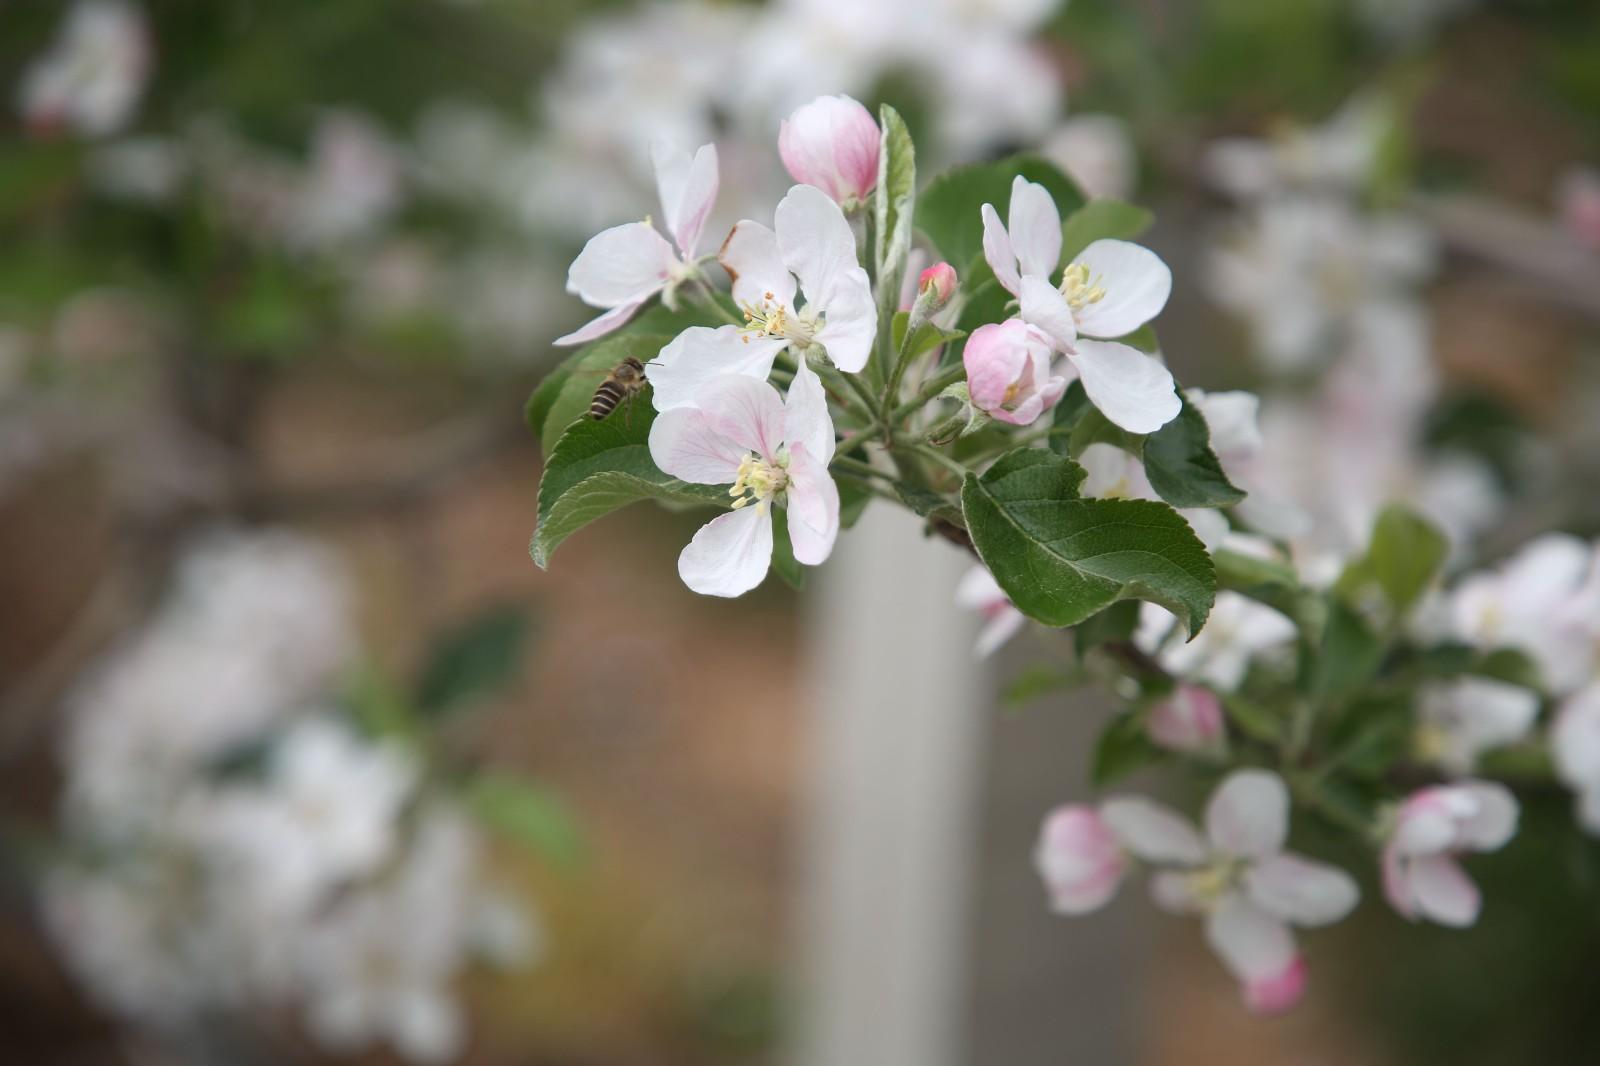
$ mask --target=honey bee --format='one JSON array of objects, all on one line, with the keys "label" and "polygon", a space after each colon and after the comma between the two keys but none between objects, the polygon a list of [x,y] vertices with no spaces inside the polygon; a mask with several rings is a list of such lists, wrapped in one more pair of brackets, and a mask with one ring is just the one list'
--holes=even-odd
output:
[{"label": "honey bee", "polygon": [[626,399],[629,404],[629,414],[631,418],[631,401],[647,384],[644,364],[630,356],[616,366],[596,390],[589,409],[589,418],[597,421],[605,419]]}]

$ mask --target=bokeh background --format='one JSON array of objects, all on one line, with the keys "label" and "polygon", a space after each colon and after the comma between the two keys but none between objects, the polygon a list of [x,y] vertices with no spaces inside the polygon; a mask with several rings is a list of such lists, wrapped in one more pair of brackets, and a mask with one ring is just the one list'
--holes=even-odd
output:
[{"label": "bokeh background", "polygon": [[673,572],[694,518],[632,508],[582,533],[544,573],[527,559],[540,457],[521,411],[561,335],[588,316],[563,290],[565,265],[594,231],[653,212],[649,141],[717,142],[724,167],[717,225],[767,214],[786,183],[774,151],[778,120],[821,92],[892,102],[911,122],[922,169],[1037,147],[1095,194],[1145,202],[1178,283],[1160,335],[1185,384],[1262,391],[1268,484],[1317,516],[1304,565],[1358,547],[1378,506],[1402,499],[1450,529],[1460,562],[1493,560],[1542,528],[1600,534],[1600,9],[1588,0],[804,0],[581,3],[577,0],[16,0],[0,4],[0,937],[0,1025],[7,1061],[32,1064],[424,1062],[611,1064],[1480,1064],[1600,1061],[1589,977],[1600,951],[1600,854],[1571,831],[1564,797],[1533,798],[1518,845],[1476,866],[1491,905],[1473,933],[1410,927],[1378,909],[1317,939],[1313,995],[1290,1019],[1250,1020],[1194,930],[1129,897],[1092,922],[1051,918],[1031,867],[1032,838],[1046,809],[1088,793],[1085,762],[1108,702],[1047,683],[1068,654],[1057,634],[1030,634],[982,665],[966,650],[977,627],[950,603],[964,560],[908,524],[873,514],[803,593],[772,582],[734,604],[694,597]]}]

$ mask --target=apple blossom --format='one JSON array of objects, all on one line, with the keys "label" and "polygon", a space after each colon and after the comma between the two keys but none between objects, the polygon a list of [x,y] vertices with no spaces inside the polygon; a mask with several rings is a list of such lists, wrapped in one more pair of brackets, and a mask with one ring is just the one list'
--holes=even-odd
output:
[{"label": "apple blossom", "polygon": [[1530,689],[1487,678],[1469,677],[1448,684],[1429,686],[1421,692],[1416,746],[1421,757],[1456,775],[1470,774],[1482,752],[1521,741],[1531,729],[1539,709],[1539,696]]},{"label": "apple blossom", "polygon": [[958,279],[955,269],[947,262],[941,261],[921,271],[917,278],[917,294],[927,300],[929,313],[942,309],[954,295],[958,286]]},{"label": "apple blossom", "polygon": [[[877,313],[868,275],[858,262],[854,235],[839,205],[814,186],[795,185],[776,207],[773,229],[751,220],[739,221],[724,243],[718,257],[732,279],[733,300],[743,309],[747,323],[743,334],[752,345],[777,338],[784,342],[772,348],[773,353],[791,345],[799,356],[819,345],[838,368],[852,374],[864,368],[876,337]],[[795,306],[796,290],[806,298],[803,306]]]},{"label": "apple blossom", "polygon": [[1172,694],[1151,707],[1145,720],[1145,733],[1156,746],[1180,753],[1220,753],[1226,745],[1226,735],[1221,704],[1217,694],[1202,686],[1182,684]]},{"label": "apple blossom", "polygon": [[715,200],[719,184],[717,150],[713,144],[702,145],[693,157],[659,139],[651,150],[666,228],[674,243],[662,237],[649,220],[612,227],[591,238],[569,270],[567,291],[605,312],[586,325],[557,339],[554,344],[565,346],[584,344],[619,328],[647,301],[658,294],[670,300],[677,286],[698,273],[696,258],[699,241]]},{"label": "apple blossom", "polygon": [[1550,735],[1550,741],[1557,777],[1577,794],[1577,813],[1580,824],[1591,834],[1600,835],[1600,681],[1585,687],[1563,702],[1558,711]]},{"label": "apple blossom", "polygon": [[1238,687],[1255,656],[1287,646],[1297,633],[1294,623],[1281,612],[1237,593],[1226,591],[1219,593],[1206,624],[1192,640],[1180,642],[1170,639],[1176,619],[1164,608],[1148,603],[1142,604],[1140,622],[1134,640],[1143,650],[1157,655],[1164,668],[1184,679],[1206,683],[1228,692]]},{"label": "apple blossom", "polygon": [[1020,176],[1014,178],[1007,229],[991,204],[982,205],[984,255],[1002,286],[1019,299],[1021,319],[1043,332],[1072,362],[1090,399],[1112,422],[1134,433],[1149,433],[1176,417],[1182,408],[1170,372],[1158,361],[1129,346],[1105,339],[1129,335],[1161,312],[1171,291],[1171,271],[1155,254],[1139,245],[1119,240],[1095,240],[1062,271],[1059,285],[1049,281],[1057,269],[1062,243],[1060,214],[1047,189]]},{"label": "apple blossom", "polygon": [[28,68],[19,88],[19,107],[28,126],[43,132],[67,126],[91,137],[112,133],[128,123],[151,68],[151,48],[145,19],[135,6],[122,0],[79,0],[71,9],[53,48]]},{"label": "apple blossom", "polygon": [[1025,627],[1026,618],[1012,603],[987,569],[980,565],[975,565],[964,574],[956,589],[955,600],[958,606],[979,611],[986,622],[976,641],[975,652],[979,658],[987,658]]},{"label": "apple blossom", "polygon": [[1015,425],[1028,425],[1059,401],[1067,388],[1067,379],[1052,372],[1053,345],[1044,333],[1018,318],[999,323],[986,324],[973,331],[962,352],[972,404],[995,419]]},{"label": "apple blossom", "polygon": [[852,97],[822,96],[799,108],[780,124],[779,152],[786,169],[797,183],[817,187],[848,211],[863,205],[878,179],[881,132],[869,111]]},{"label": "apple blossom", "polygon": [[1458,856],[1467,851],[1487,852],[1501,849],[1515,834],[1518,817],[1518,803],[1502,784],[1470,779],[1453,785],[1427,787],[1414,793],[1395,810],[1382,855],[1384,894],[1396,911],[1409,920],[1427,919],[1451,927],[1471,926],[1476,920],[1482,903],[1477,888],[1459,865]]},{"label": "apple blossom", "polygon": [[1207,941],[1241,985],[1246,1005],[1258,1013],[1278,1013],[1293,1007],[1303,995],[1306,968],[1289,927],[1313,927],[1336,923],[1351,911],[1360,897],[1355,881],[1340,869],[1285,850],[1289,809],[1288,790],[1276,773],[1249,768],[1231,773],[1215,790],[1206,808],[1204,838],[1186,818],[1157,803],[1139,798],[1106,799],[1098,813],[1074,806],[1055,812],[1046,822],[1035,857],[1059,912],[1080,914],[1104,904],[1114,892],[1130,857],[1157,867],[1150,886],[1156,904],[1169,912],[1205,916]]},{"label": "apple blossom", "polygon": [[821,382],[803,361],[785,399],[769,383],[730,373],[705,384],[696,392],[693,404],[662,411],[651,427],[648,446],[655,464],[667,474],[695,484],[732,484],[733,509],[704,526],[679,556],[679,574],[689,588],[706,595],[735,597],[757,586],[767,574],[773,550],[773,506],[784,506],[795,559],[807,565],[820,565],[830,553],[839,528],[839,494],[827,467],[834,453],[834,432]]}]

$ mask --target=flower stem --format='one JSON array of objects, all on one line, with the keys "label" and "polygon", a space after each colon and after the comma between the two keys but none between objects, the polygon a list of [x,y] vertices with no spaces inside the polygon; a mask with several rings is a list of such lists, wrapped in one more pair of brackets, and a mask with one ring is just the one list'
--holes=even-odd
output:
[{"label": "flower stem", "polygon": [[890,421],[897,423],[919,410],[949,386],[963,379],[966,375],[965,365],[958,363],[945,369],[924,383],[912,400],[894,409],[890,414]]}]

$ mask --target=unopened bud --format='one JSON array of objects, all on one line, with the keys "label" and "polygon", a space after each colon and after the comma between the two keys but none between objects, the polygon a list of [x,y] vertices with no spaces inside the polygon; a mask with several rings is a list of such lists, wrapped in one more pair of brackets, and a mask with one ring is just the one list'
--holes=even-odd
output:
[{"label": "unopened bud", "polygon": [[1182,753],[1217,752],[1226,744],[1224,718],[1220,701],[1216,694],[1200,686],[1182,685],[1167,699],[1152,707],[1146,720],[1146,732],[1152,742],[1165,749]]},{"label": "unopened bud", "polygon": [[948,262],[942,261],[920,272],[918,286],[919,302],[926,302],[928,312],[936,311],[944,307],[954,295],[958,284],[957,274]]}]

